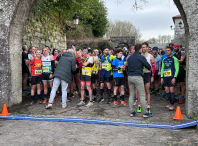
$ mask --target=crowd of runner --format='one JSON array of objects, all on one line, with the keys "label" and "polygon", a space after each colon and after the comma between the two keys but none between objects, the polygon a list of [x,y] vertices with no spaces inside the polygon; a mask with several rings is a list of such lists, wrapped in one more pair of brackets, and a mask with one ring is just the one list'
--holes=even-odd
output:
[{"label": "crowd of runner", "polygon": [[[75,44],[71,44],[68,50],[64,49],[61,51],[55,49],[51,52],[50,47],[47,46],[42,49],[42,51],[38,50],[33,46],[28,49],[26,45],[22,47],[23,52],[22,53],[22,92],[29,92],[26,88],[31,82],[31,90],[30,105],[33,105],[35,100],[35,91],[38,98],[37,102],[40,104],[47,103],[46,109],[51,108],[58,94],[62,95],[62,108],[66,109],[66,101],[71,102],[75,94],[79,95],[79,100],[78,106],[86,105],[86,107],[90,107],[95,103],[101,103],[106,100],[106,104],[114,103],[115,107],[119,104],[127,105],[125,96],[129,96],[129,100],[130,116],[135,116],[136,112],[140,113],[143,112],[143,117],[151,117],[152,115],[150,108],[151,106],[151,100],[150,95],[153,94],[169,100],[170,104],[165,107],[171,110],[175,110],[175,103],[177,102],[181,104],[185,103],[185,87],[186,53],[186,49],[180,45],[174,44],[170,44],[164,49],[160,49],[157,47],[150,48],[147,42],[133,46],[129,49],[116,46],[115,48],[105,47],[103,51],[95,49],[93,50],[90,48],[76,49]],[[50,98],[48,98],[48,90],[50,86]],[[104,94],[108,94],[108,98],[104,100]],[[97,97],[97,91],[100,91],[100,97]],[[138,105],[138,110],[134,109],[134,105]],[[159,91],[160,87],[163,90],[162,95]],[[180,88],[180,93],[178,93],[178,85]],[[179,99],[178,94],[182,94]]]}]

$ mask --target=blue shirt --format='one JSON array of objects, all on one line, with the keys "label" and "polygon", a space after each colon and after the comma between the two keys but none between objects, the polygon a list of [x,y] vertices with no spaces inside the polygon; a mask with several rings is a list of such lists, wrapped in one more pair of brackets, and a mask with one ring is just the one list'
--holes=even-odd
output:
[{"label": "blue shirt", "polygon": [[[115,58],[112,63],[112,65],[115,65],[115,68],[118,68],[124,65],[124,60],[120,59],[122,60],[117,59],[119,58]],[[120,70],[114,71],[113,72],[113,78],[122,77],[124,77],[123,70],[121,69]],[[125,60],[125,62],[126,62],[126,61]]]}]

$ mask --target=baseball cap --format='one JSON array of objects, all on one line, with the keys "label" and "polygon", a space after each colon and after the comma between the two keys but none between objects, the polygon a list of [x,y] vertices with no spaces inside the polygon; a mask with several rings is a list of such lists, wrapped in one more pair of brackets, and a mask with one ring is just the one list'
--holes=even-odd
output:
[{"label": "baseball cap", "polygon": [[175,47],[179,48],[179,45],[178,44],[174,44],[173,47]]},{"label": "baseball cap", "polygon": [[153,50],[158,50],[158,47],[153,47]]},{"label": "baseball cap", "polygon": [[73,43],[69,46],[72,47],[72,45],[75,46],[77,46]]},{"label": "baseball cap", "polygon": [[128,49],[125,47],[122,49],[127,51]]}]

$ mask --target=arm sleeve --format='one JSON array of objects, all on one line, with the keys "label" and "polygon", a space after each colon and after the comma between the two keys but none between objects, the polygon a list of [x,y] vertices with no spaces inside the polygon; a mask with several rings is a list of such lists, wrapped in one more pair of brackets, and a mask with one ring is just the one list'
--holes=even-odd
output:
[{"label": "arm sleeve", "polygon": [[152,73],[154,76],[155,72],[155,62],[150,63],[152,64]]},{"label": "arm sleeve", "polygon": [[52,71],[54,74],[55,62],[54,60],[51,60]]},{"label": "arm sleeve", "polygon": [[179,70],[179,64],[178,59],[174,57],[174,63],[175,69],[175,73],[174,77],[176,78],[178,76]]},{"label": "arm sleeve", "polygon": [[162,61],[161,73],[161,77],[163,77],[164,71],[164,61]]},{"label": "arm sleeve", "polygon": [[142,59],[143,67],[144,65],[146,69],[147,68],[149,71],[151,68],[150,64],[149,64],[144,56],[142,56],[141,61]]}]

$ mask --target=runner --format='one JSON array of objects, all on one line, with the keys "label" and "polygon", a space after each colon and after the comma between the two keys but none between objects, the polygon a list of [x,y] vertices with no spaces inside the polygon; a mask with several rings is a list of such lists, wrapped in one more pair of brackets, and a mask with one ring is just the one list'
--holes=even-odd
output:
[{"label": "runner", "polygon": [[[176,79],[175,90],[175,102],[179,102],[179,104],[181,104],[185,103],[185,96],[184,98],[185,92],[185,69],[184,71],[185,64],[185,60],[184,62],[186,55],[184,51],[180,52],[182,51],[179,51],[179,45],[175,44],[173,46],[175,53],[173,56],[174,56],[178,59],[179,63],[179,73]],[[180,101],[178,98],[178,92],[177,83],[179,83],[181,88],[181,96],[182,94]]]},{"label": "runner", "polygon": [[31,47],[30,47],[29,51],[30,51],[28,55],[28,59],[30,60],[34,60],[33,59],[36,55],[35,50],[36,52],[36,48],[33,46]]},{"label": "runner", "polygon": [[[157,47],[153,47],[153,52],[152,50],[153,53],[155,65],[155,71],[153,88],[151,88],[151,92],[149,93],[154,94],[154,92],[157,96],[157,94],[160,95],[159,89],[160,83],[159,85],[159,80],[161,68],[161,58],[158,53],[158,48]],[[155,87],[155,92],[154,90]]]},{"label": "runner", "polygon": [[167,105],[166,108],[168,108],[170,110],[174,110],[175,108],[174,101],[175,95],[174,88],[176,81],[177,75],[178,77],[179,67],[179,63],[177,58],[173,56],[172,57],[173,48],[171,47],[167,47],[166,50],[166,55],[169,56],[162,61],[161,76],[161,84],[164,84],[164,89],[165,87],[166,94],[169,99],[170,103],[170,105]]},{"label": "runner", "polygon": [[117,105],[118,105],[117,98],[117,92],[120,87],[121,100],[121,104],[126,105],[127,105],[127,104],[124,99],[124,87],[125,83],[123,69],[124,71],[126,67],[125,65],[126,61],[122,60],[123,51],[122,49],[118,49],[115,51],[116,57],[113,61],[112,64],[113,73],[114,83],[114,104]]},{"label": "runner", "polygon": [[104,89],[104,83],[106,80],[106,84],[108,88],[108,97],[107,104],[110,104],[111,90],[110,78],[111,74],[111,65],[112,61],[116,58],[112,55],[108,54],[109,52],[109,50],[107,46],[104,50],[104,55],[101,56],[101,60],[100,65],[102,68],[101,67],[100,80],[100,96],[101,96],[99,100],[98,99],[98,103],[100,103],[104,101],[103,97]]},{"label": "runner", "polygon": [[[151,74],[151,70],[149,70],[145,68],[144,67],[143,74],[144,72],[143,77],[144,82],[145,96],[146,94],[145,98],[147,101],[147,109],[150,114],[150,82],[151,84],[154,80],[155,70],[155,66],[154,57],[150,54],[148,53],[149,49],[148,44],[149,43],[145,42],[143,43],[142,44],[142,55],[146,58],[147,62],[151,65],[149,66],[152,66],[152,77]],[[137,107],[141,107],[140,102],[139,100],[138,105],[139,106]],[[140,112],[139,109],[140,108],[138,108],[138,112]]]},{"label": "runner", "polygon": [[33,60],[29,62],[29,70],[31,74],[31,92],[30,105],[33,105],[34,104],[35,94],[35,90],[37,84],[37,92],[38,100],[37,102],[41,104],[42,103],[42,99],[40,95],[41,91],[41,89],[40,85],[42,82],[42,67],[41,58],[41,54],[40,50],[37,50],[36,53],[36,57],[33,57]]},{"label": "runner", "polygon": [[99,67],[99,61],[98,57],[97,57],[95,52],[94,52],[90,55],[93,57],[94,63],[92,71],[92,75],[91,80],[92,88],[94,97],[93,102],[97,102],[96,94],[97,94],[96,86],[97,84],[96,85],[98,71]]},{"label": "runner", "polygon": [[88,104],[85,106],[90,107],[93,105],[92,98],[91,82],[91,76],[93,65],[94,62],[93,57],[91,57],[87,50],[84,50],[82,54],[83,56],[81,63],[82,63],[82,67],[81,80],[81,102],[76,105],[80,106],[85,105],[84,94],[85,85],[89,93],[89,100],[90,100]]},{"label": "runner", "polygon": [[50,85],[51,90],[52,88],[53,80],[52,78],[54,70],[55,65],[54,60],[54,59],[53,55],[49,55],[49,49],[47,48],[43,48],[43,55],[41,59],[42,59],[42,78],[44,89],[44,99],[43,103],[47,103],[48,86],[48,81]]},{"label": "runner", "polygon": [[54,60],[56,60],[56,58],[57,58],[59,54],[57,49],[54,48],[52,54],[54,56]]}]

